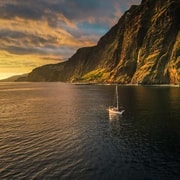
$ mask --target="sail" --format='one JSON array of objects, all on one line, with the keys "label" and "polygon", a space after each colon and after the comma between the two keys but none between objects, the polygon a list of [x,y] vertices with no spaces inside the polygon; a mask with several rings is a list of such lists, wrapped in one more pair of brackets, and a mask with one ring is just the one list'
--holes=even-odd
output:
[{"label": "sail", "polygon": [[109,112],[112,113],[118,114],[122,114],[125,110],[121,108],[119,108],[119,102],[118,89],[118,85],[116,85],[115,94],[116,102],[115,106],[110,106],[109,108]]},{"label": "sail", "polygon": [[118,98],[119,100],[118,93],[118,86],[116,84],[116,101],[117,109],[119,109],[119,101]]}]

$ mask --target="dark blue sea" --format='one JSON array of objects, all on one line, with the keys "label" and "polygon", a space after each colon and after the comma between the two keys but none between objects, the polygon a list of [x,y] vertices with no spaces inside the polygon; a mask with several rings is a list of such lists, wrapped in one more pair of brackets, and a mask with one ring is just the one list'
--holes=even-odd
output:
[{"label": "dark blue sea", "polygon": [[180,88],[176,87],[154,86],[119,86],[119,103],[124,106],[125,112],[122,116],[110,114],[107,109],[113,102],[115,87],[114,85],[80,85],[60,83],[6,83],[0,82],[0,179],[46,179],[89,180],[166,180],[176,180],[180,179]]}]

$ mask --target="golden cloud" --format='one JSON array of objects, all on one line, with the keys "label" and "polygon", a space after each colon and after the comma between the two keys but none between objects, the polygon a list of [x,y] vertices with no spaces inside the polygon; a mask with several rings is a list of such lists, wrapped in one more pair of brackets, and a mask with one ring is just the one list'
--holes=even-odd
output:
[{"label": "golden cloud", "polygon": [[[66,60],[65,54],[60,54],[62,53],[61,48],[69,47],[68,48],[72,47],[72,53],[75,51],[73,50],[83,46],[90,46],[94,44],[94,42],[81,40],[77,39],[71,34],[65,30],[58,26],[53,28],[49,26],[48,21],[44,19],[40,21],[23,19],[19,17],[17,17],[10,19],[0,19],[0,23],[1,25],[0,30],[1,36],[0,37],[1,41],[0,48],[1,48],[0,55],[0,72],[3,73],[13,72],[19,74],[19,72],[25,73],[30,71],[34,68],[41,65],[51,63],[56,63],[65,58]],[[58,20],[63,20],[67,25],[73,28],[78,28],[73,23],[63,16],[58,16]],[[71,56],[70,52],[67,54]]]}]

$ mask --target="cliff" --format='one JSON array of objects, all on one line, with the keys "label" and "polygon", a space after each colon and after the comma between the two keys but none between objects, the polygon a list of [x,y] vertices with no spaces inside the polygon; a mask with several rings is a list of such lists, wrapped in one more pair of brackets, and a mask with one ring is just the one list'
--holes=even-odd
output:
[{"label": "cliff", "polygon": [[101,82],[135,83],[150,84],[180,84],[180,6],[180,1],[174,0],[143,0],[139,6],[133,6],[122,16],[117,24],[107,33],[101,38],[96,46],[92,47],[87,47],[79,49],[68,61],[53,65],[47,65],[34,69],[29,75],[27,79],[29,81],[63,81],[78,82],[76,81]]}]

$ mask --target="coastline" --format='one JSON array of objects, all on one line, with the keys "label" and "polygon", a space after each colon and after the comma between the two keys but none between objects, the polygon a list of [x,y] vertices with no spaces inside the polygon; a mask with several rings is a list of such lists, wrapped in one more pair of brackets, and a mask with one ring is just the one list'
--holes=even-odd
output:
[{"label": "coastline", "polygon": [[180,84],[131,84],[131,83],[129,84],[113,83],[103,83],[87,82],[72,82],[74,83],[70,82],[64,82],[66,83],[76,85],[103,85],[110,86],[108,85],[112,86],[110,85],[116,85],[118,84],[118,86],[145,86],[149,87],[147,86],[152,87],[180,87]]},{"label": "coastline", "polygon": [[111,83],[95,82],[70,82],[54,81],[1,81],[0,79],[0,83],[47,83],[45,82],[50,83],[65,83],[67,84],[78,85],[76,86],[81,85],[105,85],[107,86],[116,85],[118,84],[118,86],[135,86],[139,87],[137,86],[156,87],[173,87],[180,88],[180,84],[134,84],[130,83],[128,84],[115,83]]}]

